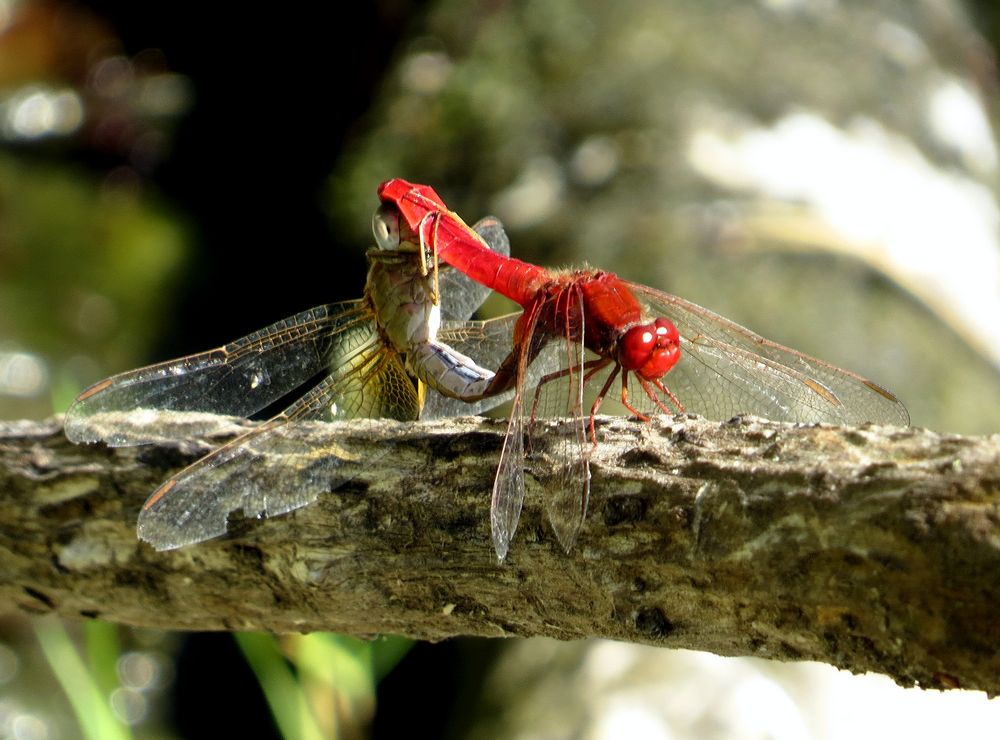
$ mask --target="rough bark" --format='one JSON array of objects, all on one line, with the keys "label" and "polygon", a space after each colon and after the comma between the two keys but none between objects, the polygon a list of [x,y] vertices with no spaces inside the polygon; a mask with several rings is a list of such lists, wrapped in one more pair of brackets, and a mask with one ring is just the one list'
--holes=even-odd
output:
[{"label": "rough bark", "polygon": [[497,564],[489,541],[489,496],[504,425],[484,418],[409,425],[389,422],[305,426],[300,432],[321,444],[350,448],[357,457],[356,478],[310,506],[274,519],[233,522],[228,537],[162,554],[137,541],[134,526],[139,507],[156,484],[238,429],[231,420],[209,418],[196,425],[202,439],[127,449],[70,445],[56,421],[0,424],[0,605],[7,611],[91,618],[159,628],[296,631],[331,630],[358,635],[396,633],[433,641],[457,635],[595,637],[787,660],[818,660],[856,672],[878,671],[907,686],[1000,690],[1000,437],[969,438],[912,428],[797,426],[745,418],[719,424],[685,416],[643,424],[616,418],[599,423],[589,517],[574,552],[561,551],[543,514],[545,490],[557,470],[545,447],[562,429],[538,435],[527,469],[528,492],[519,530],[505,564]]}]

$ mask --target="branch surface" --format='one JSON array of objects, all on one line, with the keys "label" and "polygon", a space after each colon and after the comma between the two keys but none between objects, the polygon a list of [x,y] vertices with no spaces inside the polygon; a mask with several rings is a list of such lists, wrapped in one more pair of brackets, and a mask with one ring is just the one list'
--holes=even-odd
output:
[{"label": "branch surface", "polygon": [[907,686],[1000,690],[1000,437],[970,438],[911,428],[799,426],[748,418],[718,423],[690,417],[662,418],[648,425],[621,419],[600,419],[589,515],[574,552],[561,551],[544,515],[545,488],[558,479],[558,466],[547,453],[563,428],[543,424],[527,468],[527,497],[518,532],[505,564],[497,565],[490,542],[488,503],[505,423],[473,418],[414,424],[371,421],[303,426],[299,432],[317,445],[351,453],[352,480],[303,510],[270,519],[231,522],[230,536],[163,554],[136,540],[135,521],[140,506],[157,484],[242,428],[227,418],[183,415],[195,439],[125,449],[71,445],[57,422],[0,422],[0,611],[102,619],[132,625],[199,630],[335,631],[362,636],[390,632],[433,641],[455,636],[547,636],[563,639],[599,637],[732,655],[821,661],[856,672],[877,671]]}]

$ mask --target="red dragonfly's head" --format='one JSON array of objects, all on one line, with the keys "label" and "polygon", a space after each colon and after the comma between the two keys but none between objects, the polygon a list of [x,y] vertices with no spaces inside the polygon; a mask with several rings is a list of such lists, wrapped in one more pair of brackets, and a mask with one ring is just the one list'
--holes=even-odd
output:
[{"label": "red dragonfly's head", "polygon": [[680,359],[680,347],[678,330],[667,318],[659,318],[650,323],[635,326],[626,331],[618,343],[618,362],[624,370],[635,372],[643,380],[655,380],[660,378],[670,370]]}]

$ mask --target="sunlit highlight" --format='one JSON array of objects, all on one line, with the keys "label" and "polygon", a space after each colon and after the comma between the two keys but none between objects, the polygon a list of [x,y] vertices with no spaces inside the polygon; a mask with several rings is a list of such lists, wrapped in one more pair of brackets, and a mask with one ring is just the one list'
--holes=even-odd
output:
[{"label": "sunlit highlight", "polygon": [[83,104],[76,92],[70,89],[52,89],[37,87],[32,87],[20,91],[0,103],[0,118],[5,139],[14,140],[33,140],[51,136],[64,136],[72,133],[80,127],[84,118]]},{"label": "sunlit highlight", "polygon": [[14,351],[0,351],[0,395],[22,398],[36,397],[44,392],[48,386],[49,375],[46,363],[39,357],[30,353]]},{"label": "sunlit highlight", "polygon": [[[992,191],[972,178],[936,166],[905,137],[868,118],[858,118],[846,128],[837,127],[815,112],[796,112],[765,128],[725,114],[709,114],[689,139],[688,160],[696,171],[723,187],[758,193],[772,200],[805,205],[839,237],[826,245],[871,263],[930,304],[995,363],[1000,364],[1000,274],[999,212]],[[992,168],[993,148],[977,143],[976,126],[954,92],[945,91],[941,127],[957,136],[960,131],[972,132],[965,146],[985,154],[981,164]]]}]

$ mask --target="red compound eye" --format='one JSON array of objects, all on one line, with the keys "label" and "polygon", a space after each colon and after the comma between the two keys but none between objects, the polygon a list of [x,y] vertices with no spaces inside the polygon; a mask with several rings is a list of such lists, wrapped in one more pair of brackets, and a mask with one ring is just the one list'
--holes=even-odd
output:
[{"label": "red compound eye", "polygon": [[667,318],[658,318],[654,322],[633,327],[627,331],[619,341],[618,360],[623,369],[634,372],[640,377],[646,380],[654,380],[660,378],[674,366],[680,358],[679,334],[673,324]]}]

